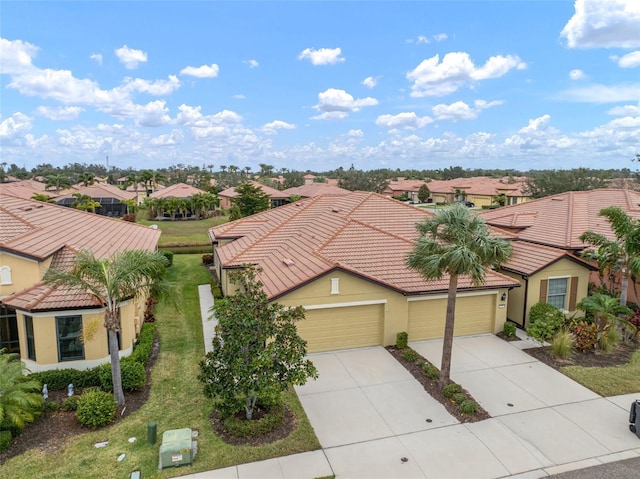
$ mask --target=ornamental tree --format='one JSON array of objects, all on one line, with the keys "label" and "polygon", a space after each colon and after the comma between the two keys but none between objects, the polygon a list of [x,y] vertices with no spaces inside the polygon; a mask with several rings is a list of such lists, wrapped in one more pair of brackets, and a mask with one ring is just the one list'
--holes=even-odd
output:
[{"label": "ornamental tree", "polygon": [[304,318],[304,307],[289,307],[270,301],[262,288],[263,284],[257,277],[261,269],[250,266],[246,266],[231,275],[230,280],[238,286],[238,291],[215,303],[213,308],[218,324],[212,343],[213,348],[200,363],[200,372],[198,379],[203,383],[205,394],[218,400],[217,408],[223,416],[230,416],[244,409],[246,419],[251,421],[257,403],[276,404],[280,401],[282,392],[292,385],[305,383],[308,378],[317,378],[318,374],[312,362],[306,359],[306,342],[297,334],[296,323]]}]

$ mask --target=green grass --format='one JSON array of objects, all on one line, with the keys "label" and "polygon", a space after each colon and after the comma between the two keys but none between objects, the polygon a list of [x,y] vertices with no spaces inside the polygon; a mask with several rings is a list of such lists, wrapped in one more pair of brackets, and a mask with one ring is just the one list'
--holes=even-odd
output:
[{"label": "green grass", "polygon": [[206,231],[210,228],[228,222],[228,216],[221,216],[208,219],[200,220],[176,221],[160,221],[138,220],[138,224],[149,225],[155,224],[162,233],[158,245],[160,249],[170,246],[187,245],[199,245],[210,246],[211,242]]},{"label": "green grass", "polygon": [[633,354],[629,363],[625,365],[614,367],[592,367],[568,366],[561,368],[561,372],[593,391],[602,396],[611,396],[635,393],[640,393],[640,349]]},{"label": "green grass", "polygon": [[[175,255],[173,267],[169,269],[170,279],[179,283],[180,312],[159,305],[156,315],[161,344],[159,357],[152,371],[152,386],[149,399],[143,407],[116,425],[96,432],[89,432],[68,440],[60,451],[52,456],[33,450],[9,460],[0,469],[0,477],[23,478],[47,478],[98,477],[106,479],[128,477],[130,471],[139,467],[144,478],[163,478],[187,474],[306,451],[319,449],[320,445],[294,391],[290,390],[286,395],[286,402],[297,417],[297,427],[288,437],[268,445],[256,447],[227,445],[213,433],[209,417],[212,410],[212,401],[204,397],[201,386],[197,379],[198,363],[205,353],[199,308],[197,285],[210,282],[209,272],[200,265],[200,255]],[[157,471],[159,445],[163,431],[185,427],[199,430],[198,451],[193,466]],[[153,446],[146,443],[146,428],[150,421],[157,422],[158,442]],[[93,443],[109,440],[110,445],[96,450]],[[120,463],[115,459],[123,452],[127,457]],[[138,439],[134,444],[128,443],[128,438],[134,436]]]}]

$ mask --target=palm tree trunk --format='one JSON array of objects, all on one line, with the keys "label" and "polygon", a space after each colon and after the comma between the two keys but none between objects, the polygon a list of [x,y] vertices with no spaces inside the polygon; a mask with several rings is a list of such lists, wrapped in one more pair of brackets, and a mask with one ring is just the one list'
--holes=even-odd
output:
[{"label": "palm tree trunk", "polygon": [[457,288],[458,274],[450,274],[445,324],[443,343],[440,378],[439,383],[442,388],[450,382],[451,361],[453,341],[455,318],[455,312]]},{"label": "palm tree trunk", "polygon": [[116,402],[119,406],[124,405],[125,401],[124,392],[123,393],[120,362],[117,337],[117,332],[112,330],[108,330],[108,339],[110,352],[111,368],[112,375],[113,391]]},{"label": "palm tree trunk", "polygon": [[623,272],[621,283],[620,304],[620,305],[624,305],[623,306],[627,304],[628,288],[628,274],[624,273]]}]

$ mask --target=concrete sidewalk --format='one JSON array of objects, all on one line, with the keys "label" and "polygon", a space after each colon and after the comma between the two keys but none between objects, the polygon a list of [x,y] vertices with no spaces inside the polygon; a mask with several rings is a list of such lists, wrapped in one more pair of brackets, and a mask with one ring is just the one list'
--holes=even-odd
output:
[{"label": "concrete sidewalk", "polygon": [[[527,344],[510,344],[492,335],[455,338],[452,367],[452,378],[470,392],[493,417],[480,422],[461,424],[420,387],[416,387],[417,382],[381,347],[309,355],[320,372],[320,379],[295,388],[322,446],[321,450],[184,476],[188,478],[280,479],[291,478],[308,479],[333,475],[337,478],[393,478],[492,479],[501,478],[536,479],[640,456],[640,440],[628,430],[628,407],[640,394],[602,398],[520,350]],[[414,349],[435,364],[439,365],[442,341],[424,341],[410,344]],[[211,322],[204,320],[202,325],[211,328]],[[206,296],[209,286],[200,293]]]}]

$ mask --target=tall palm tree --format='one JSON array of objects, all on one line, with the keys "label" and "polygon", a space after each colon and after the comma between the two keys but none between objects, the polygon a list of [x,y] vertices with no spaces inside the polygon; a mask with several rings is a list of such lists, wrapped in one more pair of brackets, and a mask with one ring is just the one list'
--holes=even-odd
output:
[{"label": "tall palm tree", "polygon": [[604,294],[596,293],[586,297],[577,304],[577,308],[581,310],[592,314],[596,320],[597,328],[597,339],[596,344],[599,344],[603,333],[607,325],[615,321],[623,324],[635,332],[635,326],[627,320],[618,315],[626,315],[627,317],[633,313],[631,309],[624,305],[620,304],[617,298]]},{"label": "tall palm tree", "polygon": [[87,187],[94,184],[95,182],[95,176],[92,172],[84,171],[79,177],[79,182],[85,187]]},{"label": "tall palm tree", "polygon": [[451,359],[453,340],[457,286],[459,277],[468,275],[475,286],[484,284],[487,268],[498,266],[511,255],[511,246],[509,242],[492,236],[485,222],[462,205],[457,204],[441,210],[435,215],[416,225],[420,236],[407,258],[408,267],[420,273],[427,281],[441,279],[446,273],[449,277],[449,282],[440,381],[442,387],[450,382]]},{"label": "tall palm tree", "polygon": [[78,193],[73,193],[72,196],[77,199],[70,205],[73,207],[80,210],[85,211],[90,211],[94,214],[96,209],[102,206],[100,202],[96,201],[89,195]]},{"label": "tall palm tree", "polygon": [[60,174],[53,174],[48,176],[47,175],[45,189],[49,188],[54,187],[57,195],[59,193],[60,189],[69,188],[71,185],[69,178],[67,176]]},{"label": "tall palm tree", "polygon": [[83,250],[76,255],[68,270],[49,269],[44,278],[45,282],[54,286],[60,286],[89,293],[104,306],[104,325],[107,330],[115,399],[119,405],[124,404],[125,400],[122,385],[117,335],[120,330],[120,309],[123,302],[139,296],[153,294],[163,300],[169,300],[173,297],[171,285],[163,280],[168,259],[161,253],[138,250],[127,250],[115,253],[109,258],[96,258],[92,251]]},{"label": "tall palm tree", "polygon": [[20,360],[18,354],[10,354],[0,349],[0,423],[6,420],[20,428],[24,427],[25,423],[34,421],[38,414],[42,410],[43,398],[40,392],[41,385],[36,381],[25,377],[26,366]]},{"label": "tall palm tree", "polygon": [[640,277],[640,222],[628,216],[624,210],[616,206],[611,206],[600,210],[599,215],[607,219],[615,236],[615,240],[611,240],[604,235],[591,231],[584,232],[578,239],[583,242],[597,249],[597,253],[593,250],[585,252],[585,257],[598,261],[600,267],[609,268],[614,274],[619,273],[621,277],[621,290],[619,303],[626,306],[627,302],[629,280],[631,276]]}]

